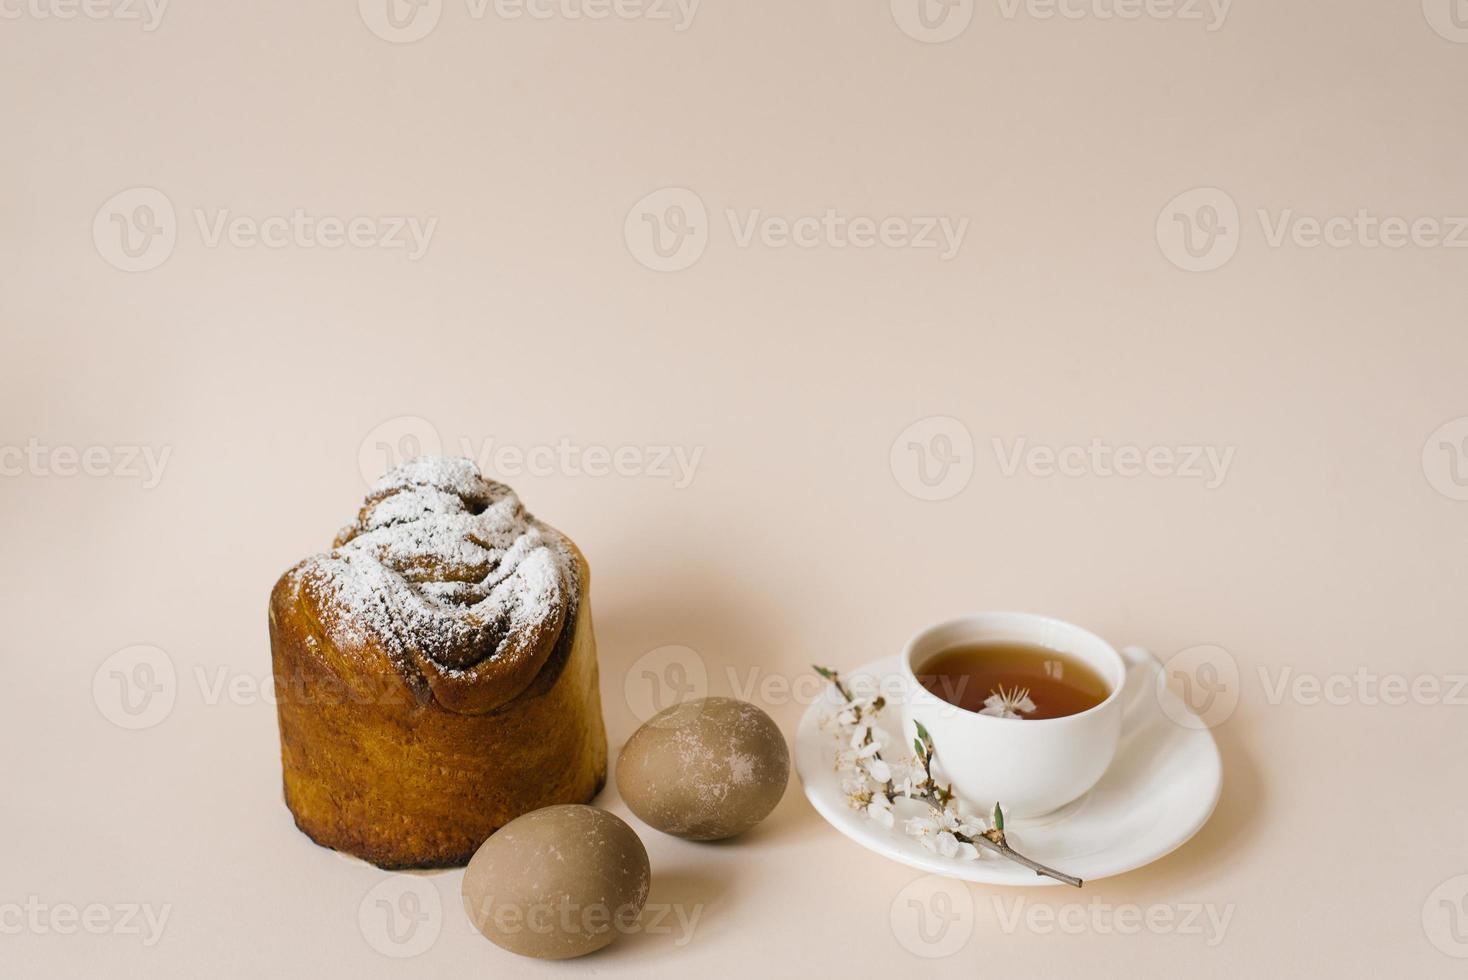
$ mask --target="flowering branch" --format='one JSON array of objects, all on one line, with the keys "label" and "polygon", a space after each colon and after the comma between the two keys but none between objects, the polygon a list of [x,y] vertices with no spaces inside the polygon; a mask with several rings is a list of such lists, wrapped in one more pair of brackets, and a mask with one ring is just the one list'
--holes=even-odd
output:
[{"label": "flowering branch", "polygon": [[932,815],[905,820],[904,831],[918,837],[925,847],[944,856],[968,860],[977,859],[980,848],[988,849],[1037,873],[1079,888],[1083,880],[1048,867],[1015,851],[1007,842],[1002,808],[996,803],[991,816],[991,827],[985,828],[980,821],[960,815],[951,785],[939,785],[931,772],[936,749],[928,731],[917,722],[913,764],[896,768],[882,756],[882,741],[886,736],[872,721],[885,705],[883,697],[865,698],[856,696],[836,671],[815,665],[815,671],[832,684],[845,702],[834,718],[849,747],[837,753],[838,768],[844,771],[843,787],[852,806],[865,811],[868,817],[888,828],[894,825],[893,803],[901,797],[928,805]]}]

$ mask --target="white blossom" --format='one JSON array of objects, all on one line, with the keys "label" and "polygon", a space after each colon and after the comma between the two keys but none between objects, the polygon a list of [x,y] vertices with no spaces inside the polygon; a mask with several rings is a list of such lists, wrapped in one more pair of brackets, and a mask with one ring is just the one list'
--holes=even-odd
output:
[{"label": "white blossom", "polygon": [[866,813],[869,818],[880,825],[889,829],[894,826],[895,818],[891,806],[891,802],[885,796],[877,795],[866,808]]},{"label": "white blossom", "polygon": [[897,823],[893,807],[894,799],[912,799],[929,808],[925,815],[905,819],[902,823],[903,832],[915,838],[928,850],[946,857],[962,860],[978,859],[980,851],[974,844],[957,839],[959,835],[972,839],[983,832],[982,824],[969,817],[960,816],[952,799],[940,807],[930,793],[935,788],[921,758],[890,762],[880,755],[892,738],[873,722],[880,708],[870,699],[848,702],[845,708],[825,720],[834,720],[844,745],[836,751],[836,767],[841,776],[841,787],[849,805],[883,828],[894,829]]},{"label": "white blossom", "polygon": [[1001,687],[987,697],[979,714],[1003,718],[1021,718],[1023,714],[1031,713],[1036,710],[1036,705],[1030,697],[1028,689],[1014,688],[1008,691]]}]

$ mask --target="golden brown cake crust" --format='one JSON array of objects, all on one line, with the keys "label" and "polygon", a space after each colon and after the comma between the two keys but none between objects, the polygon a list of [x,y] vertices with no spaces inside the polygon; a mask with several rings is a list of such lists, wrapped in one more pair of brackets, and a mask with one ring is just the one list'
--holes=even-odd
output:
[{"label": "golden brown cake crust", "polygon": [[271,595],[269,620],[282,749],[285,798],[299,828],[319,844],[354,854],[386,869],[463,866],[492,831],[523,813],[551,804],[588,802],[605,782],[606,758],[586,560],[570,540],[524,513],[510,489],[481,479],[468,461],[428,461],[390,474],[376,486],[356,523],[342,532],[332,553],[305,560],[280,578]]}]

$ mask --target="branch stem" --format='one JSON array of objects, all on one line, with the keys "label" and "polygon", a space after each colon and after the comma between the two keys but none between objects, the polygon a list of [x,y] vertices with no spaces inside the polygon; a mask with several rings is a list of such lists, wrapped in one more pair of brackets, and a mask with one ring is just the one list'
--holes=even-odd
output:
[{"label": "branch stem", "polygon": [[1032,870],[1039,876],[1045,876],[1080,889],[1084,883],[1082,879],[1056,870],[1035,861],[1014,850],[1005,842],[997,842],[983,835],[971,842],[992,849],[1006,858]]}]

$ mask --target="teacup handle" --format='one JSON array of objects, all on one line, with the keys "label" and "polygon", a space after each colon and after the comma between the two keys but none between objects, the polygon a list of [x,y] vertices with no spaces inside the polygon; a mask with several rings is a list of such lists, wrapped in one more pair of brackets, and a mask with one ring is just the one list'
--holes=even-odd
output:
[{"label": "teacup handle", "polygon": [[1157,704],[1155,696],[1148,697],[1149,692],[1153,692],[1162,667],[1160,661],[1147,649],[1134,645],[1121,648],[1119,652],[1126,664],[1127,669],[1122,696],[1122,734],[1134,730],[1143,717],[1146,704]]}]

